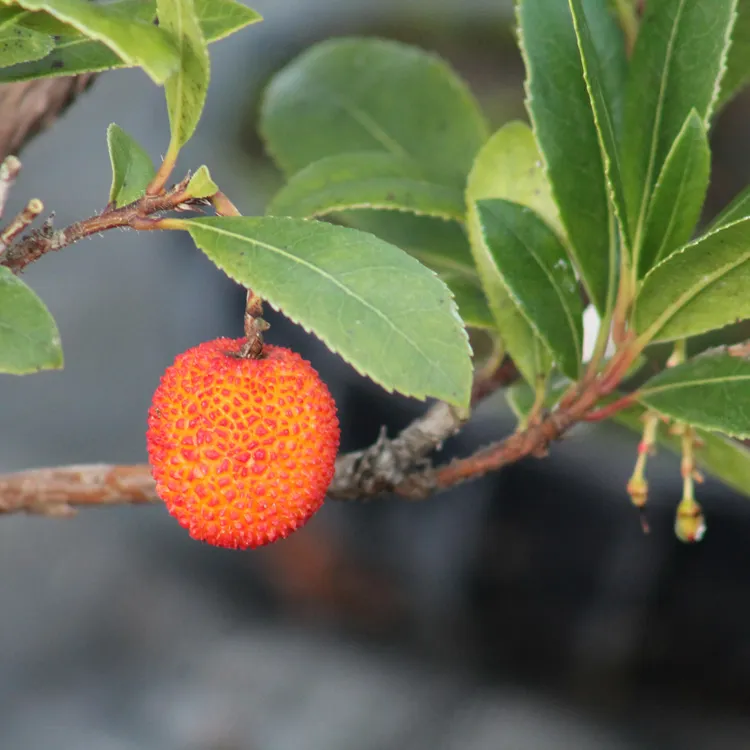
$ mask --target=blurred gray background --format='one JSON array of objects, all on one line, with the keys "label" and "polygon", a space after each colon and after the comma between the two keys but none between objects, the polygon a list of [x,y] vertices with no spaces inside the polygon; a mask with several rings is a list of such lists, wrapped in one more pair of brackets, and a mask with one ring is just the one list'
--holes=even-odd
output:
[{"label": "blurred gray background", "polygon": [[[13,516],[0,521],[0,747],[12,750],[381,750],[471,750],[525,748],[532,750],[749,748],[750,636],[746,624],[750,608],[750,503],[711,481],[699,489],[710,527],[703,544],[686,548],[670,531],[680,488],[676,459],[665,454],[652,463],[652,535],[644,537],[624,489],[635,458],[635,437],[599,427],[575,431],[544,462],[530,461],[418,505],[386,499],[367,504],[327,505],[304,530],[283,543],[250,554],[217,550],[191,541],[160,506],[87,510],[69,521]],[[45,258],[24,274],[59,322],[66,358],[65,371],[20,378],[0,376],[1,471],[70,463],[145,461],[145,412],[161,373],[175,354],[208,338],[241,334],[242,294],[180,234],[111,232]],[[213,80],[204,121],[181,157],[180,172],[205,162],[222,188],[246,214],[259,214],[279,180],[256,135],[258,96],[269,75],[312,41],[353,32],[403,39],[443,53],[466,77],[496,125],[523,114],[520,62],[508,26],[508,4],[494,0],[256,0],[266,21],[212,47]],[[103,208],[110,185],[105,129],[114,120],[159,158],[169,133],[162,93],[139,71],[106,73],[51,130],[29,146],[8,213],[36,195],[63,226]],[[329,383],[340,406],[345,450],[370,444],[384,420],[392,433],[420,412],[422,404],[384,394],[277,314],[270,340],[301,350]],[[750,98],[735,101],[716,126],[716,167],[708,210],[715,211],[750,179]],[[485,405],[467,432],[445,448],[463,454],[514,426],[500,397]]]}]

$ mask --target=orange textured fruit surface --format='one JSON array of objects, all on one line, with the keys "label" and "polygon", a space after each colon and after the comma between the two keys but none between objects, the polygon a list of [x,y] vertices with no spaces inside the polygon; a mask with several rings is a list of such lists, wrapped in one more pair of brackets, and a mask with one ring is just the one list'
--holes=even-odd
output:
[{"label": "orange textured fruit surface", "polygon": [[242,549],[258,547],[284,537],[304,524],[320,507],[333,476],[339,441],[339,427],[334,399],[311,365],[289,349],[266,345],[262,359],[243,359],[237,355],[244,340],[222,338],[202,344],[181,354],[165,372],[154,395],[148,417],[147,448],[158,493],[168,509],[193,538],[223,547]]}]

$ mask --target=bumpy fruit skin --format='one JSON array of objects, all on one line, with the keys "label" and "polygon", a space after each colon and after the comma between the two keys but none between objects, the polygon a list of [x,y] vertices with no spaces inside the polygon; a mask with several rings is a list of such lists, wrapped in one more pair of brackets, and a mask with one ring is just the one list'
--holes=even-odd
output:
[{"label": "bumpy fruit skin", "polygon": [[158,494],[172,514],[193,538],[221,547],[243,549],[261,546],[286,536],[306,522],[322,504],[333,475],[340,434],[335,404],[328,390],[311,365],[289,349],[266,345],[261,359],[245,359],[237,356],[244,340],[222,338],[199,345],[177,356],[173,365],[166,370],[155,393],[148,417],[147,447]]}]

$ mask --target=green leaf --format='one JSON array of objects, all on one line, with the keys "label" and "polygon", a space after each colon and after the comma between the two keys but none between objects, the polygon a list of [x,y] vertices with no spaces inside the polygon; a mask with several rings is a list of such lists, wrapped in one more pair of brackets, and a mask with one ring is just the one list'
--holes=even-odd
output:
[{"label": "green leaf", "polygon": [[83,0],[17,0],[18,4],[30,11],[45,11],[55,18],[73,27],[89,38],[101,42],[127,64],[141,67],[158,84],[163,84],[179,64],[179,57],[169,37],[163,30],[134,18],[129,18],[118,12],[113,12],[108,6],[95,5]]},{"label": "green leaf", "polygon": [[457,272],[476,277],[476,270],[464,230],[456,221],[447,221],[438,217],[422,216],[396,211],[383,211],[364,209],[352,209],[340,213],[337,217],[347,225],[370,233],[389,243],[397,246],[418,258],[421,262],[440,273],[444,271]]},{"label": "green leaf", "polygon": [[737,195],[730,203],[713,221],[708,227],[707,234],[729,224],[750,216],[750,186],[748,186]]},{"label": "green leaf", "polygon": [[440,276],[454,294],[462,318],[468,327],[487,329],[495,329],[496,325],[480,283],[466,237],[459,223],[438,218],[391,211],[363,210],[348,210],[337,216],[350,226],[366,231],[406,251]]},{"label": "green leaf", "polygon": [[726,63],[726,70],[722,79],[719,97],[718,107],[722,107],[750,82],[750,0],[739,0],[737,4],[737,16],[732,33],[732,39]]},{"label": "green leaf", "polygon": [[519,121],[513,121],[506,124],[493,134],[477,155],[467,185],[467,198],[469,202],[487,198],[502,198],[526,206],[538,213],[562,240],[565,236],[558,209],[553,197],[550,185],[542,165],[540,153],[533,134],[528,125]]},{"label": "green leaf", "polygon": [[464,204],[462,192],[457,188],[441,185],[426,178],[417,163],[408,158],[383,152],[357,152],[332,155],[312,163],[291,177],[289,181],[273,199],[267,210],[267,214],[309,217],[324,216],[337,211],[355,208],[368,208],[407,211],[417,214],[462,221],[464,216]]},{"label": "green leaf", "polygon": [[[626,79],[627,65],[622,37],[612,14],[597,0],[600,10],[596,12],[588,0],[569,0],[570,7],[579,48],[584,76],[599,140],[605,171],[606,181],[612,204],[625,240],[625,248],[630,248],[624,192],[619,152],[619,132],[621,124],[621,98]],[[613,271],[617,262],[614,242],[610,242],[609,250],[610,278],[608,289],[610,293],[614,292],[614,278]],[[589,9],[588,18],[584,10],[587,4]],[[596,25],[589,26],[589,16]],[[608,49],[601,49],[606,41]]]},{"label": "green leaf", "polygon": [[692,110],[668,154],[654,189],[645,226],[643,240],[639,257],[639,278],[643,276],[650,268],[687,242],[690,238],[699,219],[709,182],[711,154],[707,134],[702,122],[696,111]]},{"label": "green leaf", "polygon": [[495,320],[488,306],[487,300],[481,287],[478,277],[448,272],[439,272],[441,279],[452,292],[458,306],[459,313],[467,327],[488,330],[496,329]]},{"label": "green leaf", "polygon": [[208,89],[210,74],[209,56],[206,42],[199,24],[193,0],[157,0],[157,10],[160,27],[172,36],[177,47],[180,61],[178,70],[165,82],[165,88],[171,133],[172,134],[169,151],[174,154],[188,141],[194,132],[203,110]]},{"label": "green leaf", "polygon": [[750,437],[750,361],[725,354],[700,356],[675,367],[667,368],[644,384],[639,391],[639,401],[662,414],[691,425],[743,438]]},{"label": "green leaf", "polygon": [[208,198],[216,194],[219,190],[218,186],[214,182],[206,165],[202,165],[191,178],[188,184],[186,191],[189,197],[196,198]]},{"label": "green leaf", "polygon": [[[63,22],[45,12],[22,11],[17,22],[30,30],[58,37],[55,46],[51,53],[39,61],[16,65],[0,70],[0,82],[9,82],[49,76],[72,75],[85,72],[94,72],[119,67],[127,67],[125,63],[105,44],[89,38],[70,25]],[[108,11],[112,14],[120,14],[125,19],[151,24],[155,16],[155,2],[145,4],[138,0],[120,0],[107,6]]]},{"label": "green leaf", "polygon": [[[695,432],[702,444],[695,452],[696,464],[703,470],[711,474],[741,494],[750,497],[750,451],[745,446],[728,437],[699,429]],[[644,409],[640,407],[633,407],[619,412],[612,417],[613,421],[641,434],[643,427],[641,420]],[[665,429],[660,429],[657,434],[657,442],[679,455],[681,451],[680,438],[669,434]]]},{"label": "green leaf", "polygon": [[[85,36],[71,26],[62,23],[43,12],[27,12],[18,20],[23,26],[42,33],[58,35],[60,39],[51,53],[37,62],[16,65],[0,71],[0,83],[48,77],[65,76],[128,67],[109,47]],[[207,41],[214,42],[227,36],[245,25],[261,20],[259,15],[245,6],[241,6],[233,0],[194,0],[201,28]],[[107,10],[126,19],[152,24],[156,16],[156,0],[117,0],[107,5]],[[240,6],[244,11],[237,11]]]},{"label": "green leaf", "polygon": [[747,291],[750,280],[750,219],[745,219],[721,228],[690,243],[653,268],[644,278],[637,297],[633,322],[636,331],[645,339],[651,341],[668,341],[696,335],[750,317],[750,296]]},{"label": "green leaf", "polygon": [[484,242],[476,206],[478,200],[488,198],[504,198],[529,207],[539,213],[562,237],[564,233],[532,131],[523,122],[512,122],[505,125],[491,137],[476,157],[467,185],[467,220],[472,250],[487,298],[508,352],[513,358],[523,377],[531,383],[547,375],[551,367],[551,358],[544,344],[510,295],[504,281],[488,248]]},{"label": "green leaf", "polygon": [[0,267],[0,372],[16,374],[25,374],[44,369],[60,369],[63,365],[63,357],[59,333],[54,320],[44,304],[32,290],[5,267]]},{"label": "green leaf", "polygon": [[170,227],[186,229],[209,258],[232,278],[249,287],[276,308],[320,337],[332,350],[383,387],[419,398],[434,397],[462,407],[469,404],[472,378],[469,342],[449,290],[435,275],[401,250],[363,232],[314,221],[276,217],[250,218],[218,217],[170,221]]},{"label": "green leaf", "polygon": [[112,167],[112,183],[110,193],[110,202],[119,207],[131,203],[144,195],[146,188],[155,174],[155,168],[149,155],[132,137],[116,124],[112,123],[107,130],[107,140],[110,159]]},{"label": "green leaf", "polygon": [[486,126],[477,104],[466,87],[449,66],[436,56],[400,43],[382,40],[349,38],[326,41],[306,51],[275,76],[265,94],[261,114],[261,132],[274,159],[288,176],[325,157],[347,152],[379,151],[415,161],[427,177],[443,184],[462,188],[476,153],[487,137]]},{"label": "green leaf", "polygon": [[[606,310],[611,279],[614,249],[611,237],[609,199],[599,135],[592,110],[571,13],[567,3],[544,0],[522,0],[518,7],[519,39],[527,70],[527,107],[552,188],[570,243],[570,250],[590,298],[600,312]],[[586,2],[586,18],[597,31],[596,39],[585,38],[587,59],[594,59],[593,49],[611,50],[609,54],[598,55],[601,78],[597,78],[597,102],[600,94],[606,101],[615,94],[611,83],[622,77],[624,54],[622,35],[605,2]],[[608,103],[607,107],[614,121],[617,105]],[[613,120],[612,127],[616,132],[618,126]],[[588,73],[594,84],[593,72]]]},{"label": "green leaf", "polygon": [[636,246],[634,253],[637,257],[655,184],[670,150],[689,114],[694,108],[706,130],[715,106],[734,19],[735,0],[663,0],[647,4],[631,61],[625,105],[625,125],[623,133],[623,174],[631,231]]},{"label": "green leaf", "polygon": [[211,42],[223,39],[247,26],[261,21],[262,17],[258,12],[235,0],[194,0],[194,7],[204,37],[207,41]]},{"label": "green leaf", "polygon": [[6,66],[40,59],[49,53],[55,45],[52,38],[48,35],[18,26],[19,17],[24,15],[24,11],[20,8],[0,7],[0,66]]},{"label": "green leaf", "polygon": [[578,376],[582,359],[582,321],[583,311],[574,271],[558,237],[531,209],[502,199],[487,199],[477,202],[477,208],[483,241],[505,285],[516,304],[553,355],[564,373],[573,379]]}]

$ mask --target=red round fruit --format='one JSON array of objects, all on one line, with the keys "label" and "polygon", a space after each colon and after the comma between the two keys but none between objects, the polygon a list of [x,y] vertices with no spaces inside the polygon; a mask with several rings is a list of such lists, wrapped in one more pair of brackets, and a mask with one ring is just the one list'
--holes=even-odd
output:
[{"label": "red round fruit", "polygon": [[260,359],[241,358],[240,349],[245,340],[222,338],[199,345],[179,355],[164,374],[152,400],[148,418],[147,447],[158,494],[172,514],[193,538],[218,546],[239,549],[254,548],[282,538],[301,526],[321,507],[334,472],[340,432],[334,400],[312,366],[291,350],[266,344]]}]

